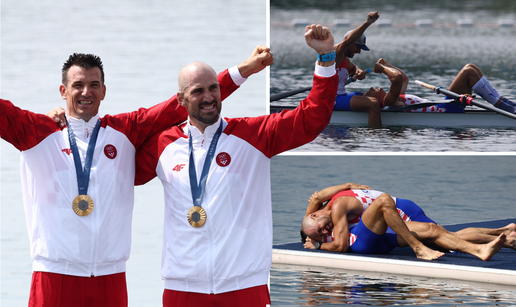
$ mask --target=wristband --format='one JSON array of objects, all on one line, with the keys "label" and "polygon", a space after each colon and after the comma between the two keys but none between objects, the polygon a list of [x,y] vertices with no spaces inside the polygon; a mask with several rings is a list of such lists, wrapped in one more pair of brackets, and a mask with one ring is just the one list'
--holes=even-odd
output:
[{"label": "wristband", "polygon": [[332,53],[322,55],[318,54],[317,56],[317,60],[321,62],[326,62],[334,60],[336,56],[335,51],[331,52]]}]

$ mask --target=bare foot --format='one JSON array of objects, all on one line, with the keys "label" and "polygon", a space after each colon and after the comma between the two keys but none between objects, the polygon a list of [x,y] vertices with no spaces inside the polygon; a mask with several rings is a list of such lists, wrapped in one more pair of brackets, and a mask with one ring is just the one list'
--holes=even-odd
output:
[{"label": "bare foot", "polygon": [[509,224],[504,228],[508,229],[509,233],[512,232],[516,232],[516,225],[515,223],[511,223]]},{"label": "bare foot", "polygon": [[443,256],[445,254],[442,252],[436,251],[429,248],[423,245],[422,245],[414,250],[415,254],[416,253],[417,258],[423,259],[426,260],[434,260],[439,258]]},{"label": "bare foot", "polygon": [[490,242],[482,246],[481,249],[480,254],[477,256],[481,259],[485,261],[489,261],[503,246],[507,236],[503,233],[497,237],[497,238]]},{"label": "bare foot", "polygon": [[504,244],[504,247],[510,248],[514,250],[516,250],[516,231],[513,231],[507,235],[506,240]]}]

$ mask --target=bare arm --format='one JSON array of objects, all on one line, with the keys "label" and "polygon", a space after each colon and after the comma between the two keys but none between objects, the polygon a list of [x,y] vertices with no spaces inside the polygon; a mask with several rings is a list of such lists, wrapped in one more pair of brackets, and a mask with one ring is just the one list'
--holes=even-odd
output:
[{"label": "bare arm", "polygon": [[372,190],[369,186],[353,183],[346,183],[344,184],[338,185],[326,188],[320,191],[317,191],[312,194],[308,200],[309,204],[306,212],[305,217],[312,213],[320,209],[321,204],[330,199],[336,194],[341,191],[352,189],[359,189]]},{"label": "bare arm", "polygon": [[[334,202],[331,215],[332,221],[334,225],[333,232],[333,241],[321,243],[320,249],[330,251],[342,253],[347,251],[349,247],[349,240],[348,215],[350,210],[352,210],[350,206],[354,198],[346,197],[340,197]],[[307,241],[304,245],[305,248],[310,249],[314,249],[315,247],[313,243],[307,239]]]},{"label": "bare arm", "polygon": [[404,74],[400,70],[390,66],[379,64],[381,63],[376,63],[374,69],[374,73],[382,73],[386,75],[389,79],[391,83],[390,88],[387,94],[384,99],[384,106],[392,106],[396,104],[400,95],[405,93],[408,81],[408,77],[405,83]]},{"label": "bare arm", "polygon": [[370,12],[367,16],[367,20],[361,25],[353,30],[350,34],[343,39],[343,41],[335,46],[336,58],[336,63],[338,66],[342,62],[345,57],[345,51],[362,36],[367,28],[379,18],[379,12]]}]

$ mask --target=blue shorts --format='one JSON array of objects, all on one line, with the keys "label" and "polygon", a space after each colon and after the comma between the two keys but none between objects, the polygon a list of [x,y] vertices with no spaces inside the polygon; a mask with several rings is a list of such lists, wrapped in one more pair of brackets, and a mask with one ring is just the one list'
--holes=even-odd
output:
[{"label": "blue shorts", "polygon": [[[356,253],[371,254],[385,254],[391,252],[395,247],[399,247],[397,239],[397,235],[389,226],[385,234],[382,235],[376,234],[370,230],[364,225],[361,219],[357,225],[350,229],[350,232],[356,236],[355,242],[350,247],[351,251]],[[438,224],[427,217],[422,209],[412,201],[404,199],[397,198],[396,207],[404,212],[408,217],[409,215],[411,221],[424,222]]]},{"label": "blue shorts", "polygon": [[350,105],[350,101],[353,96],[358,95],[362,95],[362,92],[350,92],[352,93],[347,93],[343,95],[337,95],[334,106],[333,110],[346,111],[351,111]]}]

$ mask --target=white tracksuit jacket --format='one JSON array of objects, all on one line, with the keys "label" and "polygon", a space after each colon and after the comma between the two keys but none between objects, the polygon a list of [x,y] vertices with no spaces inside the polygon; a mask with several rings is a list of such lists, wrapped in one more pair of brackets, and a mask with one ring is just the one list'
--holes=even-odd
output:
[{"label": "white tracksuit jacket", "polygon": [[[137,153],[137,172],[141,174],[148,173],[147,177],[137,178],[137,183],[144,183],[157,175],[163,183],[165,194],[165,216],[162,267],[162,277],[165,281],[165,289],[202,293],[222,293],[267,284],[272,259],[272,225],[270,175],[270,159],[275,155],[302,145],[314,139],[329,123],[336,94],[338,80],[334,67],[316,67],[313,87],[308,97],[294,110],[252,118],[221,119],[216,123],[206,128],[203,136],[197,128],[186,124],[168,129],[150,139]],[[197,179],[199,180],[209,145],[222,120],[223,132],[219,140],[209,172],[202,205],[207,215],[206,223],[201,228],[194,228],[187,222],[187,212],[193,205],[188,170],[189,158],[188,129],[192,133]]]},{"label": "white tracksuit jacket", "polygon": [[[134,195],[135,167],[135,152],[146,139],[165,128],[184,122],[187,117],[186,109],[178,105],[175,96],[169,100],[150,108],[113,116],[107,115],[102,119],[92,163],[88,192],[94,203],[94,209],[89,216],[77,216],[72,208],[72,203],[78,192],[76,172],[68,138],[67,128],[61,129],[47,116],[20,109],[7,100],[0,100],[0,136],[21,151],[21,172],[24,204],[34,270],[78,276],[98,276],[124,272],[126,262],[129,257],[131,241],[131,225]],[[87,123],[82,120],[67,118],[75,133],[83,167],[90,134],[97,120],[96,116]],[[238,87],[227,70],[218,75],[224,99]]]}]

